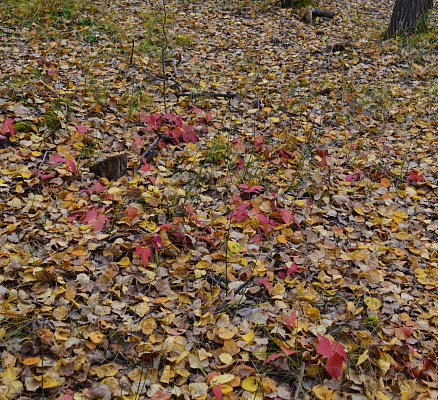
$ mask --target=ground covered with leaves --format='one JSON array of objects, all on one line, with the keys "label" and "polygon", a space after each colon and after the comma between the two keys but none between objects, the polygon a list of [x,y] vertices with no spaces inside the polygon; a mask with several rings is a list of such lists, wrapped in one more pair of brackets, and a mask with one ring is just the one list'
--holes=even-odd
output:
[{"label": "ground covered with leaves", "polygon": [[[438,398],[437,352],[438,334],[438,241],[437,28],[434,14],[429,17],[430,31],[413,37],[385,40],[380,37],[390,18],[390,6],[384,1],[323,1],[318,7],[334,11],[335,18],[315,18],[307,11],[282,10],[267,1],[174,1],[163,2],[58,0],[53,2],[6,0],[0,4],[0,36],[2,55],[0,66],[0,299],[0,399],[137,399],[421,399]],[[116,181],[98,176],[92,166],[104,156],[125,154],[128,173]],[[140,157],[156,141],[156,148]]]}]

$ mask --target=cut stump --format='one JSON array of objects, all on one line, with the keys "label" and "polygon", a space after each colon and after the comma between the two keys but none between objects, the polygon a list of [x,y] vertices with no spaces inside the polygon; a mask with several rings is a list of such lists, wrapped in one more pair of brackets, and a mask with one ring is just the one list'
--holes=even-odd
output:
[{"label": "cut stump", "polygon": [[127,175],[127,160],[126,153],[113,153],[115,154],[110,154],[99,157],[98,161],[91,167],[91,171],[97,176],[105,178],[109,180],[116,180],[123,176]]}]

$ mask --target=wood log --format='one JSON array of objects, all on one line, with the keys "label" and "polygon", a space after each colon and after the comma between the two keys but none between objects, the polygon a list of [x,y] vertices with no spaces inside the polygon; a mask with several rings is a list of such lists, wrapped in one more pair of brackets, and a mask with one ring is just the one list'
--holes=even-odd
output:
[{"label": "wood log", "polygon": [[318,17],[322,17],[331,19],[332,18],[336,15],[335,13],[329,10],[323,9],[312,8],[312,14],[313,18]]}]

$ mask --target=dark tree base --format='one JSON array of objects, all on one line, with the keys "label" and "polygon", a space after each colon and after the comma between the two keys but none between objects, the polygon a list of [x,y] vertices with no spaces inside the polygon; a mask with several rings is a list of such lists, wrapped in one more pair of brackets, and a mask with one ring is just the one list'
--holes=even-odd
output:
[{"label": "dark tree base", "polygon": [[385,34],[386,37],[391,37],[402,33],[409,34],[414,34],[426,28],[428,11],[433,5],[433,0],[396,0],[394,6],[390,22]]}]

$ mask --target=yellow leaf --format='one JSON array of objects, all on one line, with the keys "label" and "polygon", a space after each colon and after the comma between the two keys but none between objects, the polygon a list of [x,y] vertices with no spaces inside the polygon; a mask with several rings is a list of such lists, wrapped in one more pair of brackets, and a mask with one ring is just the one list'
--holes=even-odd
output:
[{"label": "yellow leaf", "polygon": [[131,263],[129,257],[124,257],[118,262],[116,263],[121,266],[128,267]]},{"label": "yellow leaf", "polygon": [[222,394],[225,395],[233,391],[233,387],[232,386],[224,385],[226,386],[222,386]]},{"label": "yellow leaf", "polygon": [[228,330],[227,328],[223,327],[221,327],[218,332],[218,336],[222,339],[226,340],[227,339],[232,339],[238,331],[238,328],[236,327],[232,329],[234,330]]},{"label": "yellow leaf", "polygon": [[270,118],[272,122],[277,123],[280,121],[278,117],[272,117]]},{"label": "yellow leaf", "polygon": [[133,309],[138,316],[143,317],[148,311],[149,313],[150,307],[148,301],[144,301],[130,308]]},{"label": "yellow leaf", "polygon": [[114,363],[107,363],[109,364],[105,364],[91,368],[90,373],[92,375],[98,375],[96,376],[100,379],[106,378],[104,377],[114,376],[117,374],[118,370],[118,366]]},{"label": "yellow leaf", "polygon": [[65,319],[67,316],[69,311],[68,307],[64,306],[60,306],[53,311],[53,316],[56,320],[60,321]]},{"label": "yellow leaf", "polygon": [[116,187],[112,187],[108,190],[108,194],[115,194],[120,193],[120,189]]},{"label": "yellow leaf", "polygon": [[160,379],[160,382],[165,383],[169,383],[174,374],[171,370],[171,369],[170,365],[166,365],[163,370],[163,372]]},{"label": "yellow leaf", "polygon": [[381,305],[381,303],[379,299],[371,297],[366,297],[364,300],[365,303],[370,309],[375,310],[379,309]]},{"label": "yellow leaf", "polygon": [[270,292],[271,296],[275,296],[283,294],[286,290],[284,286],[279,282],[275,285],[275,286],[270,289]]},{"label": "yellow leaf", "polygon": [[395,238],[398,240],[407,240],[409,239],[409,235],[405,232],[398,232],[395,234]]},{"label": "yellow leaf", "polygon": [[233,254],[237,254],[241,249],[242,247],[243,246],[238,243],[233,241],[228,241],[227,246],[229,252]]},{"label": "yellow leaf", "polygon": [[190,383],[189,386],[190,393],[192,398],[196,400],[200,399],[204,399],[207,397],[208,391],[208,385],[204,383],[200,382],[196,382],[194,383]]},{"label": "yellow leaf", "polygon": [[242,339],[247,342],[252,342],[254,338],[255,334],[254,331],[251,331],[250,333],[243,335],[242,334]]},{"label": "yellow leaf", "polygon": [[100,344],[104,340],[105,336],[103,333],[96,331],[89,333],[89,337],[92,342],[96,344]]},{"label": "yellow leaf", "polygon": [[65,380],[65,378],[60,378],[59,375],[57,380],[54,376],[48,375],[54,373],[51,371],[48,372],[41,377],[41,375],[37,375],[33,377],[39,383],[40,387],[44,387],[44,389],[51,389],[60,386],[60,382],[62,384]]},{"label": "yellow leaf", "polygon": [[394,213],[394,217],[395,216],[399,218],[405,219],[408,218],[408,215],[404,212],[400,210],[396,210]]},{"label": "yellow leaf", "polygon": [[277,241],[284,244],[287,244],[288,242],[285,236],[281,235],[278,235],[277,237]]},{"label": "yellow leaf", "polygon": [[206,88],[207,84],[206,85],[205,81],[201,81],[200,84],[201,88],[204,89]]},{"label": "yellow leaf", "polygon": [[376,396],[376,400],[391,400],[391,397],[388,397],[387,395],[380,391],[378,391],[375,396]]},{"label": "yellow leaf", "polygon": [[233,357],[228,353],[223,353],[219,355],[219,357],[220,361],[225,364],[231,364],[233,361]]},{"label": "yellow leaf", "polygon": [[258,388],[259,384],[258,379],[257,381],[256,377],[252,376],[253,377],[248,377],[243,380],[242,383],[242,388],[252,393],[256,392]]},{"label": "yellow leaf", "polygon": [[22,207],[22,203],[21,200],[16,197],[13,198],[13,199],[8,202],[7,201],[7,205],[13,208],[17,209]]},{"label": "yellow leaf", "polygon": [[367,350],[358,358],[357,365],[359,365],[366,361],[368,358],[368,350]]},{"label": "yellow leaf", "polygon": [[383,376],[385,376],[387,372],[390,368],[390,361],[386,361],[382,359],[381,359],[377,361],[377,365],[378,365],[382,372]]},{"label": "yellow leaf", "polygon": [[230,382],[234,379],[234,375],[230,374],[224,374],[222,375],[221,375],[213,377],[210,383],[213,387],[218,385],[219,383],[221,384],[225,384]]},{"label": "yellow leaf", "polygon": [[273,393],[277,388],[275,382],[271,379],[267,377],[265,377],[262,379],[262,383],[264,391],[265,392],[268,394]]},{"label": "yellow leaf", "polygon": [[129,187],[136,186],[138,182],[140,179],[140,175],[135,175],[133,179],[131,181],[127,182],[127,186]]},{"label": "yellow leaf", "polygon": [[328,387],[321,385],[317,385],[312,388],[312,391],[318,400],[331,400],[333,395],[333,390],[328,388]]}]

